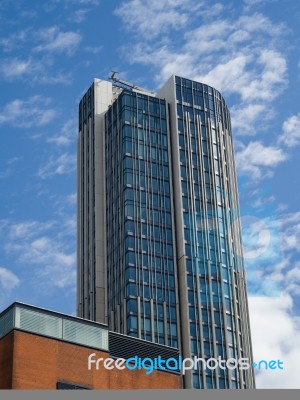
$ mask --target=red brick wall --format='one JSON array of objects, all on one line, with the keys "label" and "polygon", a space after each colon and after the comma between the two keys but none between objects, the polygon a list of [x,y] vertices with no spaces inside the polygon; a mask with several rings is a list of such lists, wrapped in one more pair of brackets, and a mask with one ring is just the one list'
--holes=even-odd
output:
[{"label": "red brick wall", "polygon": [[[0,366],[2,372],[2,365],[7,370],[7,365],[11,362],[8,357],[9,351],[5,350],[6,358],[3,356],[1,362],[1,350],[4,340],[10,339],[10,344],[12,348],[12,338],[14,339],[13,348],[13,361],[12,384],[12,389],[56,389],[56,384],[58,380],[64,381],[90,387],[94,389],[158,389],[167,388],[174,389],[181,388],[181,377],[177,375],[159,371],[155,371],[150,375],[146,375],[146,371],[142,370],[107,370],[102,367],[98,371],[94,368],[88,371],[87,362],[88,356],[92,353],[96,353],[98,357],[108,358],[109,354],[104,352],[98,351],[85,347],[67,343],[22,332],[14,331],[3,340],[0,340]],[[12,370],[8,368],[6,375],[5,382],[9,382],[9,375]]]},{"label": "red brick wall", "polygon": [[12,381],[13,359],[13,352],[14,336],[14,332],[7,335],[2,339],[0,341],[0,389],[12,389]]}]

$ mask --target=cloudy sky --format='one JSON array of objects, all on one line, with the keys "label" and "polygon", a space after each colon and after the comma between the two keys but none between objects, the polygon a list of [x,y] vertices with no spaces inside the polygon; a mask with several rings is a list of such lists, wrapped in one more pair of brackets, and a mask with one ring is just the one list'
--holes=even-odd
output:
[{"label": "cloudy sky", "polygon": [[284,363],[284,371],[264,371],[257,375],[257,387],[300,388],[297,363],[300,356],[300,198],[299,183],[300,118],[299,99],[300,64],[300,8],[298,0],[239,0],[217,2],[204,0],[1,0],[0,7],[0,233],[0,310],[17,300],[68,313],[75,313],[75,270],[76,192],[76,130],[78,101],[95,76],[106,80],[112,70],[118,70],[123,79],[155,91],[174,73],[210,84],[222,92],[231,110],[239,181],[240,197],[254,352],[255,359],[281,359]]}]

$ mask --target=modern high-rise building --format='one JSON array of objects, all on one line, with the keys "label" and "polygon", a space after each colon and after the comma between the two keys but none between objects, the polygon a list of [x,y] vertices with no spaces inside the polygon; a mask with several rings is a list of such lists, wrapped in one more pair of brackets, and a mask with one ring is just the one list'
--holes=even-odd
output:
[{"label": "modern high-rise building", "polygon": [[[112,82],[96,79],[81,100],[79,108],[78,167],[78,316],[108,324],[110,330],[177,348],[184,358],[194,357],[230,359],[252,358],[251,340],[239,217],[239,207],[233,145],[229,111],[221,94],[210,86],[172,75],[157,95],[116,79]],[[253,370],[227,369],[218,368],[214,370],[191,370],[186,373],[184,382],[185,388],[255,388]]]}]

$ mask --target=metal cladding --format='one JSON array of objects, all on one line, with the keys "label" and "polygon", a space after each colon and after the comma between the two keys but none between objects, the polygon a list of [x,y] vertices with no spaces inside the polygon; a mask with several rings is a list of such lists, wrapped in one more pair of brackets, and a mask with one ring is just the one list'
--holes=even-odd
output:
[{"label": "metal cladding", "polygon": [[[133,85],[128,88],[96,79],[79,104],[78,170],[78,316],[109,324],[109,330],[180,349],[183,358],[193,357],[235,359],[248,358],[252,362],[251,340],[239,216],[239,206],[230,117],[227,105],[219,92],[210,86],[173,75],[156,96]],[[251,388],[255,387],[253,369],[188,370],[183,380],[186,388]]]}]

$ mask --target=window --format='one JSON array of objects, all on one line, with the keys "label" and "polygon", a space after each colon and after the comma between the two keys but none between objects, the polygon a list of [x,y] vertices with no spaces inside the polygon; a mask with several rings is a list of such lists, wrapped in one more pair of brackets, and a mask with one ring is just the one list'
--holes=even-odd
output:
[{"label": "window", "polygon": [[160,318],[163,318],[164,314],[163,310],[163,306],[159,304],[158,304],[156,309],[155,304],[154,307],[154,316],[156,316]]},{"label": "window", "polygon": [[206,381],[207,389],[213,389],[213,381],[212,376],[207,375],[206,377]]},{"label": "window", "polygon": [[190,304],[194,304],[194,292],[190,290],[188,292],[188,301]]},{"label": "window", "polygon": [[127,252],[126,253],[126,261],[127,265],[129,263],[134,264],[135,262],[135,253],[130,251],[129,251]]},{"label": "window", "polygon": [[176,98],[177,100],[181,100],[181,90],[180,86],[176,85]]},{"label": "window", "polygon": [[205,324],[205,321],[207,324],[209,319],[207,310],[203,310],[202,313],[202,320]]},{"label": "window", "polygon": [[187,182],[186,181],[182,181],[182,193],[183,193],[187,194],[188,192],[187,186]]},{"label": "window", "polygon": [[184,131],[183,124],[183,120],[182,119],[178,119],[178,130],[179,132],[183,132]]},{"label": "window", "polygon": [[126,279],[128,279],[135,280],[136,278],[136,269],[132,267],[128,268],[126,270]]},{"label": "window", "polygon": [[130,329],[137,329],[137,317],[133,316],[131,316],[127,318],[127,328]]},{"label": "window", "polygon": [[171,289],[169,293],[170,297],[170,302],[171,304],[175,304],[176,301],[175,296],[175,292],[172,290]]},{"label": "window", "polygon": [[203,325],[203,337],[208,340],[210,339],[209,332],[209,327],[207,325]]},{"label": "window", "polygon": [[200,389],[200,385],[199,376],[195,374],[193,374],[193,387],[196,389]]},{"label": "window", "polygon": [[228,343],[230,344],[234,344],[234,342],[233,333],[231,331],[227,330],[228,339]]},{"label": "window", "polygon": [[164,323],[162,321],[158,321],[158,332],[161,334],[165,333],[164,332]]},{"label": "window", "polygon": [[170,332],[167,333],[171,333],[172,336],[176,336],[177,334],[177,327],[175,323],[172,323],[170,326]]},{"label": "window", "polygon": [[231,315],[228,315],[227,313],[227,326],[232,329],[232,319]]},{"label": "window", "polygon": [[[180,134],[179,135],[179,146],[184,147],[185,145],[184,135]],[[178,124],[179,126],[179,121]]]},{"label": "window", "polygon": [[216,339],[218,341],[222,341],[222,335],[221,328],[217,328],[215,329]]},{"label": "window", "polygon": [[189,288],[193,288],[194,287],[193,280],[193,276],[191,275],[187,275],[187,285]]},{"label": "window", "polygon": [[220,325],[221,323],[221,316],[220,312],[215,312],[214,315],[215,324]]},{"label": "window", "polygon": [[225,379],[223,378],[219,378],[219,388],[222,389],[226,389]]},{"label": "window", "polygon": [[191,352],[195,354],[199,353],[198,352],[197,347],[197,340],[191,340]]},{"label": "window", "polygon": [[149,318],[145,318],[144,323],[144,327],[145,331],[150,332],[151,332],[151,320]]},{"label": "window", "polygon": [[177,319],[176,314],[176,308],[174,307],[170,307],[170,316],[171,320],[175,320]]},{"label": "window", "polygon": [[211,346],[210,348],[210,343],[206,341],[204,343],[204,353],[207,358],[211,357],[212,355]]},{"label": "window", "polygon": [[144,298],[149,298],[151,297],[150,290],[149,286],[145,286],[145,285],[143,286],[144,292]]},{"label": "window", "polygon": [[137,301],[132,299],[127,301],[127,312],[132,312],[137,313]]},{"label": "window", "polygon": [[91,387],[84,386],[73,383],[66,382],[60,381],[58,381],[56,386],[57,390],[91,390]]},{"label": "window", "polygon": [[135,245],[135,238],[132,236],[127,236],[126,240],[125,241],[125,247],[126,249],[131,248],[133,249]]},{"label": "window", "polygon": [[182,117],[182,105],[181,104],[177,104],[177,115],[181,117]]},{"label": "window", "polygon": [[190,323],[190,335],[192,336],[196,336],[196,324],[194,323]]},{"label": "window", "polygon": [[137,296],[137,288],[136,284],[132,283],[131,283],[127,285],[127,296]]},{"label": "window", "polygon": [[229,285],[228,283],[225,283],[223,284],[224,288],[224,294],[228,296],[229,298],[230,294],[230,290]]}]

